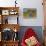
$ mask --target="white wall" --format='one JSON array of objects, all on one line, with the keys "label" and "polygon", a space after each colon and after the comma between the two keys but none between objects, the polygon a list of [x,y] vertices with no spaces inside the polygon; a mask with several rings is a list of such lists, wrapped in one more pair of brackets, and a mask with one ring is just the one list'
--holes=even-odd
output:
[{"label": "white wall", "polygon": [[[21,14],[20,19],[21,21],[20,22],[21,24],[20,25],[24,26],[22,25],[26,26],[24,25],[29,26],[43,26],[43,11],[42,0],[34,0],[36,1],[32,0],[26,0],[21,3],[21,7],[20,10],[21,8],[20,14],[21,12],[20,16]],[[37,10],[37,18],[33,19],[23,19],[23,18],[22,14],[23,16],[23,10],[22,9],[25,8],[36,8]],[[21,17],[21,16],[22,16],[22,17]]]},{"label": "white wall", "polygon": [[[20,10],[19,14],[20,12],[19,16],[20,14],[19,20],[19,24],[22,26],[43,26],[43,11],[42,0],[17,0],[18,4],[17,6],[21,7],[20,8],[19,12]],[[33,19],[29,18],[31,19],[24,19],[23,16],[23,8],[36,8],[37,10],[37,18]],[[13,2],[16,0],[0,0],[0,6],[4,7],[5,5],[5,7],[14,6],[15,3]]]}]

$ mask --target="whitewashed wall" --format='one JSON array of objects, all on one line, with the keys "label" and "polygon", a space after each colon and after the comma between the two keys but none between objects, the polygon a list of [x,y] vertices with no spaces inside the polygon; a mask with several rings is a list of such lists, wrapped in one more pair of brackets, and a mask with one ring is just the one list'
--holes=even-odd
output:
[{"label": "whitewashed wall", "polygon": [[[19,14],[20,12],[19,16],[20,14],[19,20],[19,24],[22,26],[43,26],[43,11],[42,0],[17,0],[18,5],[16,5],[20,7],[20,8],[19,12],[20,10]],[[31,19],[24,19],[23,16],[23,8],[36,8],[37,10],[37,18],[33,19],[29,18]],[[14,1],[16,0],[0,0],[0,6],[2,7],[6,6],[5,7],[15,6],[15,5]]]}]

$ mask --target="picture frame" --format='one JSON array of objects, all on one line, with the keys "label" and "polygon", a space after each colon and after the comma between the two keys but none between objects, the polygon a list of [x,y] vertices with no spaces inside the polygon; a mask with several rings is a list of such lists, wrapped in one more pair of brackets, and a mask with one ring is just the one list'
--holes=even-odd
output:
[{"label": "picture frame", "polygon": [[9,13],[11,15],[16,15],[18,12],[15,10],[10,10]]},{"label": "picture frame", "polygon": [[9,10],[2,10],[2,15],[9,15]]},{"label": "picture frame", "polygon": [[32,18],[36,18],[37,16],[37,9],[35,8],[23,8],[23,18],[29,18],[27,19]]}]

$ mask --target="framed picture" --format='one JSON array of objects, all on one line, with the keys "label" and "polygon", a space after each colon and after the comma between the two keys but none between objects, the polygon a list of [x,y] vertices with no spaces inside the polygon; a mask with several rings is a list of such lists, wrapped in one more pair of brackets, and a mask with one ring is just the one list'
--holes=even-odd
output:
[{"label": "framed picture", "polygon": [[17,11],[15,10],[10,10],[9,13],[11,15],[16,15],[17,13]]},{"label": "framed picture", "polygon": [[9,15],[9,10],[2,10],[2,15]]},{"label": "framed picture", "polygon": [[37,9],[35,8],[23,8],[23,17],[26,18],[36,18],[37,14]]}]

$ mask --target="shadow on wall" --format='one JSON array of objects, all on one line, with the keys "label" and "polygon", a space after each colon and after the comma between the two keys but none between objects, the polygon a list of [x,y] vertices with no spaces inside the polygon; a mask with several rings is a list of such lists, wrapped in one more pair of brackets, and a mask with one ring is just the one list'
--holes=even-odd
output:
[{"label": "shadow on wall", "polygon": [[43,33],[42,26],[21,26],[20,29],[19,33],[19,37],[20,41],[21,41],[24,35],[25,31],[29,28],[35,29],[33,30],[35,31],[40,42],[43,43]]}]

